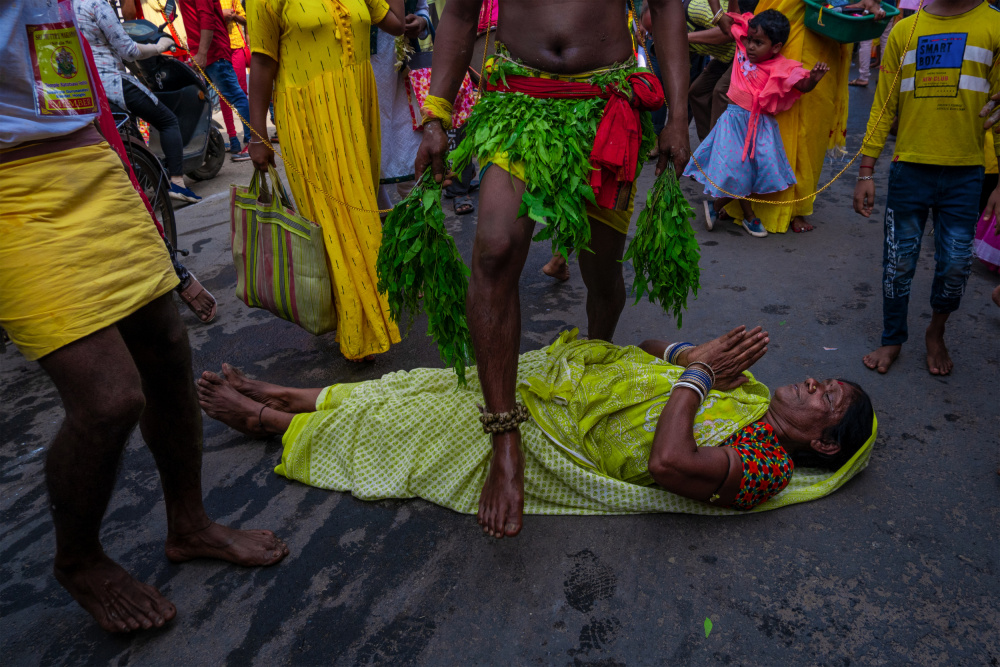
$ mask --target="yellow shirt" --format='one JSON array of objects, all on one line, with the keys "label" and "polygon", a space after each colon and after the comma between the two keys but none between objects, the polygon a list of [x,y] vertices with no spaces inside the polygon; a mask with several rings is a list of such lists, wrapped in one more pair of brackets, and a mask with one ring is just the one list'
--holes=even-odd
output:
[{"label": "yellow shirt", "polygon": [[[234,50],[243,49],[246,44],[242,27],[236,20],[228,20],[230,42],[231,46]],[[232,10],[239,16],[245,18],[246,16],[241,0],[219,0],[222,10]]]},{"label": "yellow shirt", "polygon": [[[1000,13],[985,2],[957,16],[941,17],[923,11],[900,21],[891,31],[884,59],[886,69],[880,76],[868,126],[870,137],[863,150],[864,156],[879,157],[894,116],[898,115],[899,122],[894,159],[916,163],[955,166],[984,165],[984,132],[979,112],[992,93],[1000,89],[1000,75],[993,65],[1000,53]],[[895,70],[905,49],[903,67],[894,88]],[[917,26],[908,45],[912,24],[918,17]],[[880,122],[876,123],[884,103],[886,107]]]}]

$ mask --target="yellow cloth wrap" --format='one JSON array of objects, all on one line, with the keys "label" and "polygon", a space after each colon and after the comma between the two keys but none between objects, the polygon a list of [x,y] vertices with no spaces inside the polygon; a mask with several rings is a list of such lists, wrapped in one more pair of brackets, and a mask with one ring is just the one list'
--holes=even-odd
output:
[{"label": "yellow cloth wrap", "polygon": [[[636,191],[636,182],[633,182],[629,196],[626,210],[615,210],[603,208],[589,202],[585,205],[588,217],[608,226],[622,234],[627,234],[634,209],[634,202]],[[512,162],[506,153],[493,155],[486,164],[495,165],[521,181],[525,181],[525,167],[523,162]]]},{"label": "yellow cloth wrap", "polygon": [[[787,17],[791,25],[789,36],[781,51],[782,56],[801,62],[808,69],[820,61],[828,63],[830,69],[813,91],[803,95],[790,109],[775,116],[787,157],[797,179],[796,184],[781,192],[761,195],[755,193],[754,198],[775,202],[766,204],[752,203],[753,210],[769,233],[785,233],[794,217],[812,215],[815,196],[796,203],[790,202],[815,192],[818,188],[825,158],[829,149],[844,149],[848,108],[848,85],[852,45],[843,45],[806,28],[804,24],[805,3],[800,0],[760,0],[755,13],[774,8]],[[738,201],[733,201],[725,209],[739,225],[743,215]]]},{"label": "yellow cloth wrap", "polygon": [[179,284],[164,243],[140,197],[136,194],[118,156],[104,142],[0,165],[0,324],[28,360],[34,360],[115,323]]},{"label": "yellow cloth wrap", "polygon": [[451,129],[452,125],[453,105],[443,98],[431,95],[427,95],[421,108],[422,114],[422,125],[430,121],[436,119],[441,121],[443,127],[447,130]]}]

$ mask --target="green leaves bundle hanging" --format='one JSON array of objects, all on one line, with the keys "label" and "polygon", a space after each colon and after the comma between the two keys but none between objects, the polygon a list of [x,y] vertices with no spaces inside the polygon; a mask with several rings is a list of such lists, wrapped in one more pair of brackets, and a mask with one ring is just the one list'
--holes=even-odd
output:
[{"label": "green leaves bundle hanging", "polygon": [[442,360],[454,369],[462,386],[466,384],[465,369],[475,361],[471,339],[466,320],[465,308],[469,271],[462,259],[453,240],[444,227],[444,215],[441,203],[441,185],[435,182],[428,170],[404,200],[394,208],[384,223],[382,243],[376,265],[379,291],[386,295],[393,320],[400,326],[403,310],[409,312],[409,320],[404,328],[409,330],[422,300],[428,319],[428,333],[437,343]]},{"label": "green leaves bundle hanging", "polygon": [[658,178],[647,194],[646,208],[639,215],[636,233],[623,259],[631,261],[635,272],[633,286],[637,303],[645,293],[651,302],[657,303],[676,317],[678,329],[682,324],[682,311],[687,308],[687,299],[689,292],[697,296],[700,277],[700,250],[689,221],[696,215],[681,191],[677,177],[672,166],[668,166]]}]

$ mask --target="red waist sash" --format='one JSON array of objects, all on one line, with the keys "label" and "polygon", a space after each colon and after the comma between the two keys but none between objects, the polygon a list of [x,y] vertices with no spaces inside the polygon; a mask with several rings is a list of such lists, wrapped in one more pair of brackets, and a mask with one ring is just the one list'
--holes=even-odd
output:
[{"label": "red waist sash", "polygon": [[598,98],[607,99],[589,160],[594,169],[591,175],[591,183],[598,207],[613,208],[621,183],[632,183],[635,179],[642,133],[640,111],[658,109],[663,103],[663,91],[659,81],[651,72],[637,72],[627,76],[632,91],[610,89],[606,91],[592,84],[514,75],[506,76],[506,80],[487,84],[486,90],[505,93],[518,92],[536,98]]}]

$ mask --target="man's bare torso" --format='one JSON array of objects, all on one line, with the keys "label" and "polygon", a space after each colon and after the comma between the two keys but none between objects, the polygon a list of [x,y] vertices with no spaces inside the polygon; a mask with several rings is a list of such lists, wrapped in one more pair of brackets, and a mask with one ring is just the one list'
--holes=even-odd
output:
[{"label": "man's bare torso", "polygon": [[506,45],[512,55],[531,67],[554,73],[570,74],[583,72],[627,60],[632,54],[632,43],[627,24],[626,0],[491,0],[499,4],[498,40]]}]

